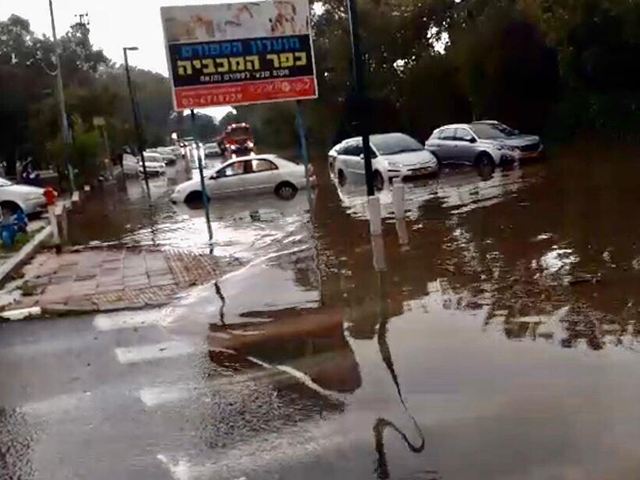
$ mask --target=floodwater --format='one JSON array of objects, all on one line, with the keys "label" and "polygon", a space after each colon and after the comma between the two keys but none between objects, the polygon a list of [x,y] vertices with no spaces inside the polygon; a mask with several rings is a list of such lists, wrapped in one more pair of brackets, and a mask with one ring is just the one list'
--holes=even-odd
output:
[{"label": "floodwater", "polygon": [[[438,177],[406,183],[406,218],[396,220],[389,190],[380,193],[384,221],[382,238],[371,240],[367,230],[364,185],[355,178],[342,187],[330,179],[321,157],[314,163],[321,183],[310,198],[302,191],[290,203],[271,198],[216,201],[211,207],[214,240],[209,246],[203,212],[168,203],[170,179],[153,179],[150,205],[140,184],[128,182],[127,190],[100,196],[79,215],[70,235],[78,243],[196,249],[218,256],[226,274],[215,284],[197,288],[168,309],[162,323],[173,336],[206,347],[213,374],[208,374],[208,386],[221,404],[197,431],[189,460],[162,453],[158,457],[184,478],[533,479],[601,479],[636,478],[640,471],[640,413],[636,405],[640,388],[639,352],[640,250],[640,193],[637,161],[640,149],[610,151],[596,146],[560,149],[544,160],[489,173],[467,168],[445,170]],[[115,202],[105,210],[102,198]]]}]

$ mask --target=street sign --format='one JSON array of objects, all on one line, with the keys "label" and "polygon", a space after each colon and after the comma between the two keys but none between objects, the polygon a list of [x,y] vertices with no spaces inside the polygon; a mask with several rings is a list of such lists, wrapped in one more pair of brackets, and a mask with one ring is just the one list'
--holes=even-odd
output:
[{"label": "street sign", "polygon": [[308,0],[265,0],[251,3],[230,3],[195,6],[161,7],[161,13],[175,108],[181,110],[223,105],[236,105],[316,98],[317,92]]}]

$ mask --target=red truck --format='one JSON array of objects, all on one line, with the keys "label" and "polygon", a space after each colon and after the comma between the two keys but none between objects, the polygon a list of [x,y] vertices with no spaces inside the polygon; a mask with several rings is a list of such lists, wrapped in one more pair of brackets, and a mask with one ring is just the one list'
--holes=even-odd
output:
[{"label": "red truck", "polygon": [[255,152],[255,145],[253,136],[249,125],[245,123],[238,123],[236,124],[232,124],[227,127],[219,143],[220,148],[227,159],[230,159],[250,155]]}]

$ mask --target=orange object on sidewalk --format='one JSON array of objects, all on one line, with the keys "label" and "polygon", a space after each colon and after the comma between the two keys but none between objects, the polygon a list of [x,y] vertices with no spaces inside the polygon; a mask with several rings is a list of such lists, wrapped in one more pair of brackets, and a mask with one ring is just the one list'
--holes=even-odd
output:
[{"label": "orange object on sidewalk", "polygon": [[45,198],[45,201],[48,206],[51,206],[55,204],[57,196],[58,196],[57,192],[51,187],[46,187],[43,194]]}]

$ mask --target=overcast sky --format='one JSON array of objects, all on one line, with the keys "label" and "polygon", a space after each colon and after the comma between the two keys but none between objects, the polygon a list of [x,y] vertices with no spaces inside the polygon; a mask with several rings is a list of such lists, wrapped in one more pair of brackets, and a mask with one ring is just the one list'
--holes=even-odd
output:
[{"label": "overcast sky", "polygon": [[[137,46],[140,50],[129,54],[129,64],[168,75],[160,13],[160,7],[167,5],[180,5],[214,3],[224,3],[219,1],[191,0],[53,0],[57,32],[59,36],[67,31],[70,25],[79,20],[75,15],[88,13],[91,32],[91,40],[96,47],[102,48],[108,57],[119,64],[123,62],[122,46]],[[48,0],[0,0],[0,20],[5,20],[12,14],[16,14],[29,20],[34,33],[51,35],[51,28],[48,4]],[[206,113],[219,117],[229,109],[207,109]]]}]

